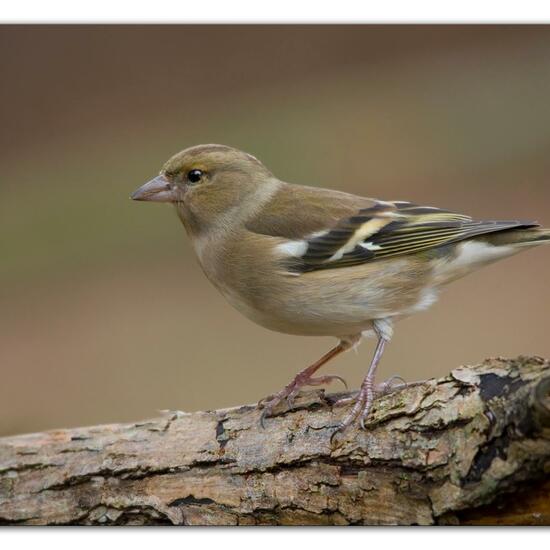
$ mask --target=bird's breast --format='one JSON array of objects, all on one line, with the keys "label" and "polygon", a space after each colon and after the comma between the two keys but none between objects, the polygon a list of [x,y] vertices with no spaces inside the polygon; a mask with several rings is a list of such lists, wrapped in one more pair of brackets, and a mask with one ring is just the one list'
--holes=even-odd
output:
[{"label": "bird's breast", "polygon": [[423,279],[419,272],[426,267],[404,258],[381,261],[370,264],[305,273],[300,275],[292,274],[285,270],[271,243],[243,237],[213,242],[206,237],[194,240],[194,248],[205,274],[232,306],[252,321],[266,328],[280,332],[303,335],[338,336],[354,334],[370,329],[374,319],[403,316],[428,307],[435,299],[434,293],[422,283]]}]

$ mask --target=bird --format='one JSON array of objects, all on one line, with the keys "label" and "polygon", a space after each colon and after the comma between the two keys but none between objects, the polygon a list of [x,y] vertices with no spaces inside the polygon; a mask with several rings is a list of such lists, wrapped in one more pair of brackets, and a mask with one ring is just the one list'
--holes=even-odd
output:
[{"label": "bird", "polygon": [[319,359],[298,373],[282,390],[260,401],[262,427],[277,406],[286,401],[291,408],[295,397],[304,386],[318,386],[345,380],[335,375],[316,376],[318,369],[340,354],[356,347],[365,336],[376,337],[376,347],[369,367],[357,393],[335,404],[352,404],[334,432],[341,432],[356,421],[364,428],[375,397],[388,389],[388,383],[375,384],[376,370],[385,349],[391,340],[396,322],[428,308],[435,303],[443,286],[488,264],[541,244],[550,243],[550,229],[542,229],[537,222],[518,220],[476,220],[469,216],[444,209],[402,201],[381,200],[354,195],[343,191],[288,183],[280,180],[253,155],[225,145],[207,144],[189,147],[174,155],[165,163],[158,175],[137,189],[131,196],[133,200],[172,203],[187,233],[204,274],[233,307],[249,319],[268,329],[287,334],[336,337],[338,343]]}]

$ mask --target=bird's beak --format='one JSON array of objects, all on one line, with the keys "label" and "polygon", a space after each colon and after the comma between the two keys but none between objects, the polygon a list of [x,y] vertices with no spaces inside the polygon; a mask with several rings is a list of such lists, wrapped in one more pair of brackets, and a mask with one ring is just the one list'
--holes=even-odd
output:
[{"label": "bird's beak", "polygon": [[146,183],[140,187],[131,195],[131,199],[141,201],[170,202],[174,202],[177,198],[175,189],[171,186],[169,181],[162,175],[160,175]]}]

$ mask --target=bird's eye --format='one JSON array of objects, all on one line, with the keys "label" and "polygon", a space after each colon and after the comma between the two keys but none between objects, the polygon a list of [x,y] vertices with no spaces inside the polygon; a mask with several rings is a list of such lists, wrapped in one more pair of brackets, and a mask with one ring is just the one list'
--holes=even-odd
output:
[{"label": "bird's eye", "polygon": [[189,171],[187,175],[188,179],[191,183],[196,183],[200,181],[203,176],[203,172],[202,171],[197,169],[192,169],[194,170]]}]

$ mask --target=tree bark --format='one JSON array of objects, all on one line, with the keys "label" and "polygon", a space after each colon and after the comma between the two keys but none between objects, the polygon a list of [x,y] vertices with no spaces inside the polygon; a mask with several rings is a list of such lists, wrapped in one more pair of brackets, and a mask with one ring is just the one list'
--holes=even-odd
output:
[{"label": "tree bark", "polygon": [[303,525],[346,524],[550,524],[550,363],[534,356],[514,359],[489,359],[480,365],[455,369],[450,375],[394,391],[377,399],[364,431],[353,426],[331,443],[334,427],[349,408],[332,406],[336,397],[317,390],[299,395],[291,412],[282,407],[268,422],[265,430],[259,426],[260,411],[253,406],[193,413],[171,412],[161,418],[130,424],[118,424],[46,432],[0,439],[0,524],[149,524],[204,525],[298,524]]}]

